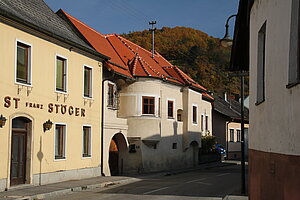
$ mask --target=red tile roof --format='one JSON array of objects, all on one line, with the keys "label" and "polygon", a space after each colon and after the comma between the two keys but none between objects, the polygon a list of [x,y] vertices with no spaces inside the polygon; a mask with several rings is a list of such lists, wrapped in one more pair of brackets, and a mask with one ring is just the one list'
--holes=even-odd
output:
[{"label": "red tile roof", "polygon": [[190,86],[192,88],[200,90],[203,95],[209,99],[213,99],[207,92],[206,88],[205,88],[196,82],[176,66],[174,66],[156,51],[152,59],[152,53],[136,44],[116,34],[103,35],[67,13],[60,9],[58,13],[64,15],[81,34],[94,49],[103,54],[111,57],[111,60],[105,63],[105,67],[119,74],[130,78],[139,77],[149,77],[158,78],[177,84]]}]

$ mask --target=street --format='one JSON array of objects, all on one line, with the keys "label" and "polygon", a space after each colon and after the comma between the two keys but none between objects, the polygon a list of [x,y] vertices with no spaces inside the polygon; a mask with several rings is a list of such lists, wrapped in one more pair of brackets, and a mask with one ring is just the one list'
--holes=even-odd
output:
[{"label": "street", "polygon": [[57,197],[52,199],[76,200],[83,199],[89,199],[93,200],[100,199],[110,200],[127,199],[171,199],[220,199],[229,194],[238,194],[240,190],[240,165],[231,165],[229,166],[217,167],[198,170],[190,172],[175,174],[155,175],[151,175],[141,178],[141,181],[125,185],[119,185],[111,186],[108,188],[99,188],[92,190],[83,191],[64,196]]}]

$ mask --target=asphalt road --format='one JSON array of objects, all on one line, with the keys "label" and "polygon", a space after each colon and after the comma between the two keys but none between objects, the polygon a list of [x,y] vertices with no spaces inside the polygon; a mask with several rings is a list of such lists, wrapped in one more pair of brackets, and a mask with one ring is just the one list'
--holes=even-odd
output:
[{"label": "asphalt road", "polygon": [[211,200],[220,199],[229,194],[239,194],[240,188],[240,165],[230,165],[232,166],[227,166],[203,169],[195,171],[183,173],[167,175],[156,175],[146,176],[137,182],[125,185],[118,185],[107,188],[99,188],[88,191],[75,192],[69,195],[57,197],[54,199],[73,200],[79,200],[83,199],[96,200],[119,200],[123,199],[138,200],[142,199],[145,200],[156,200],[165,199],[180,200],[184,199],[189,200],[195,199],[202,200],[200,199]]}]

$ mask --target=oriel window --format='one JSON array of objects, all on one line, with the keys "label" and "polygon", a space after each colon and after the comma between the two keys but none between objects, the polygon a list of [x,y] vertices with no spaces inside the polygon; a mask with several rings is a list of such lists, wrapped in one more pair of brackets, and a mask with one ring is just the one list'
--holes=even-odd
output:
[{"label": "oriel window", "polygon": [[66,59],[60,57],[56,57],[56,90],[59,91],[66,92],[67,72],[67,64]]},{"label": "oriel window", "polygon": [[91,157],[91,127],[87,126],[83,126],[83,150],[82,157]]},{"label": "oriel window", "polygon": [[91,98],[92,96],[92,69],[89,67],[85,66],[84,69],[84,97],[88,97]]},{"label": "oriel window", "polygon": [[150,114],[154,115],[155,113],[155,98],[153,97],[145,97],[145,95],[142,99],[143,103],[143,109],[142,113],[145,114]]},{"label": "oriel window", "polygon": [[58,123],[55,127],[55,159],[64,159],[65,157],[65,143],[66,135],[65,137],[66,131],[66,126],[64,125],[58,125]]},{"label": "oriel window", "polygon": [[30,57],[31,51],[31,47],[20,42],[17,42],[17,50],[16,77],[16,82],[26,84],[31,84],[30,76],[31,72],[31,59],[30,61],[31,55]]}]

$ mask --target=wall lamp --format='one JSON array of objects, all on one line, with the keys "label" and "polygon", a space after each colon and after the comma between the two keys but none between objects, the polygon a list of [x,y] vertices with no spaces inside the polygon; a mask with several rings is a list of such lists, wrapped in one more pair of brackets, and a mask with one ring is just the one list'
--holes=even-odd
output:
[{"label": "wall lamp", "polygon": [[51,122],[50,119],[49,119],[43,124],[44,132],[51,129],[53,124],[52,120]]},{"label": "wall lamp", "polygon": [[0,120],[0,127],[1,129],[4,125],[5,127],[6,120],[7,120],[1,113]]},{"label": "wall lamp", "polygon": [[225,47],[229,47],[232,46],[233,42],[233,39],[230,37],[229,32],[229,20],[232,18],[238,16],[235,14],[233,15],[232,15],[227,19],[225,27],[226,29],[225,35],[224,36],[220,41],[221,46]]}]

